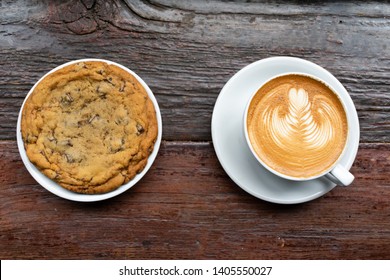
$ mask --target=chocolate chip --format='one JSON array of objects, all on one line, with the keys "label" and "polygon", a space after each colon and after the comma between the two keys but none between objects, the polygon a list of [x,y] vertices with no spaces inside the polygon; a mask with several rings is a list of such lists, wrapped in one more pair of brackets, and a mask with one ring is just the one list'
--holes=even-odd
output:
[{"label": "chocolate chip", "polygon": [[67,140],[62,140],[58,142],[59,145],[64,146],[68,146],[73,147],[73,144],[72,144],[70,139],[65,139]]},{"label": "chocolate chip", "polygon": [[113,86],[115,86],[115,85],[112,81],[112,77],[107,78],[109,79],[104,79],[104,81],[105,81]]},{"label": "chocolate chip", "polygon": [[65,96],[62,96],[60,100],[60,103],[64,106],[70,105],[74,100],[68,91],[66,94],[65,92]]},{"label": "chocolate chip", "polygon": [[67,101],[71,102],[75,101],[74,100],[70,94],[68,91],[65,95],[67,96],[65,97]]},{"label": "chocolate chip", "polygon": [[143,133],[145,131],[143,126],[141,124],[137,123],[136,126],[137,131],[137,135],[139,135]]},{"label": "chocolate chip", "polygon": [[77,63],[77,65],[85,69],[87,69],[87,67],[85,63],[84,62],[81,62]]},{"label": "chocolate chip", "polygon": [[115,148],[111,147],[110,148],[111,153],[116,153],[122,151],[123,151],[123,147],[119,147]]},{"label": "chocolate chip", "polygon": [[77,122],[78,127],[80,127],[85,125],[89,122],[86,120],[82,120]]},{"label": "chocolate chip", "polygon": [[120,151],[123,151],[124,147],[123,146],[125,142],[124,138],[114,138],[114,140],[111,136],[109,139],[110,143],[110,148],[109,148],[112,153],[116,153]]},{"label": "chocolate chip", "polygon": [[99,98],[103,99],[107,99],[106,98],[107,93],[100,90],[100,85],[98,85],[96,89],[96,90],[98,94]]},{"label": "chocolate chip", "polygon": [[127,117],[121,118],[122,117],[117,117],[114,121],[116,125],[127,125],[129,123],[129,119]]},{"label": "chocolate chip", "polygon": [[74,161],[72,157],[68,154],[65,153],[64,156],[65,157],[67,162],[69,163],[73,163]]}]

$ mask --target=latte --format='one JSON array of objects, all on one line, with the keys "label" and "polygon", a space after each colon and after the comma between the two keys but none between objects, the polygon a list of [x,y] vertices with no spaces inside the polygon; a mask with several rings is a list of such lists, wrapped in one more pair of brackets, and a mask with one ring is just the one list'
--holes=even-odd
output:
[{"label": "latte", "polygon": [[321,82],[308,76],[296,74],[289,74],[282,76],[276,77],[265,84],[260,88],[252,99],[249,105],[246,124],[249,140],[254,151],[264,164],[283,175],[299,179],[304,179],[317,176],[330,169],[335,163],[343,152],[346,143],[348,131],[348,124],[345,110],[338,96],[327,86]]}]

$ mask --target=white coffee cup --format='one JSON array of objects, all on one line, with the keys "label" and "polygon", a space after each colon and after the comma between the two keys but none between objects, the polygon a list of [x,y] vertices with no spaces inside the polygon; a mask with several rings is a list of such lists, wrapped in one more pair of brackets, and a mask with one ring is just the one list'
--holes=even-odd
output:
[{"label": "white coffee cup", "polygon": [[350,185],[353,181],[354,177],[340,162],[344,154],[347,149],[349,140],[350,140],[348,135],[342,152],[339,155],[337,160],[328,168],[319,174],[312,176],[303,178],[299,177],[295,177],[283,174],[271,167],[260,158],[255,151],[250,140],[248,130],[247,123],[248,111],[251,103],[253,99],[256,95],[259,89],[269,82],[277,78],[282,76],[293,75],[299,75],[311,78],[320,82],[329,88],[339,99],[341,103],[346,114],[347,122],[348,126],[348,130],[355,129],[359,129],[359,127],[352,127],[352,123],[349,118],[345,104],[344,97],[340,94],[332,87],[327,83],[321,79],[313,75],[308,74],[304,73],[294,72],[290,72],[277,75],[272,77],[265,82],[256,90],[248,101],[244,114],[243,121],[243,128],[246,141],[248,146],[250,150],[253,155],[261,165],[274,174],[282,178],[297,181],[306,181],[324,177],[339,185],[344,186]]}]

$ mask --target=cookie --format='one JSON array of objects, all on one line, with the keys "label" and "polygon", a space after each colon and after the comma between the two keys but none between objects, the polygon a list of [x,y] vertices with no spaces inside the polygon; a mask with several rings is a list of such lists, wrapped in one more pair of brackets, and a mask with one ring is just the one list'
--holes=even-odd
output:
[{"label": "cookie", "polygon": [[23,108],[21,123],[21,132],[26,152],[29,159],[40,171],[63,187],[74,192],[88,194],[96,194],[109,192],[128,182],[143,170],[152,151],[157,137],[158,129],[155,108],[145,89],[135,77],[118,66],[98,61],[86,61],[68,65],[50,74],[40,81],[26,101]]}]

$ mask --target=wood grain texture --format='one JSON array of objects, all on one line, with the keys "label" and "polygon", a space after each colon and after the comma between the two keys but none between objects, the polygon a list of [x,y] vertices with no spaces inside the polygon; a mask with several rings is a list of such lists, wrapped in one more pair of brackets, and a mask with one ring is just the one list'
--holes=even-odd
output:
[{"label": "wood grain texture", "polygon": [[58,198],[41,187],[28,175],[19,156],[15,141],[1,141],[0,146],[0,225],[0,259],[24,258],[95,259],[338,259],[390,259],[390,179],[390,144],[361,144],[352,172],[357,175],[355,182],[347,188],[338,187],[319,199],[300,205],[284,206],[266,203],[247,194],[231,181],[220,166],[211,143],[163,142],[158,158],[146,176],[134,187],[118,197],[98,203],[75,203]]},{"label": "wood grain texture", "polygon": [[[374,1],[260,1],[229,1],[119,0],[17,1],[0,0],[0,259],[344,259],[390,259],[390,253],[390,39],[390,3]],[[361,144],[352,171],[356,176],[355,182],[348,188],[338,187],[322,197],[309,203],[288,206],[271,204],[253,197],[242,190],[231,180],[220,165],[212,147],[210,125],[213,107],[221,89],[231,76],[243,67],[259,59],[280,55],[302,57],[323,66],[337,77],[349,92],[357,108],[361,127]],[[136,72],[149,84],[159,102],[163,119],[163,143],[156,161],[145,177],[129,191],[110,200],[97,203],[74,203],[57,197],[38,185],[23,166],[15,142],[16,121],[23,99],[36,81],[49,70],[67,61],[90,57],[109,59],[125,65]]]},{"label": "wood grain texture", "polygon": [[348,90],[357,108],[361,125],[361,141],[389,143],[390,117],[390,49],[390,3],[367,1],[354,3],[326,1],[313,3],[309,1],[266,1],[262,3],[203,1],[176,1],[164,0],[142,1],[138,0],[114,1],[35,1],[19,0],[15,1],[0,1],[0,139],[15,139],[15,126],[19,108],[28,91],[37,80],[50,69],[69,60],[91,57],[110,59],[123,64],[135,71],[148,83],[155,94],[161,107],[164,125],[164,140],[209,141],[211,116],[215,101],[222,87],[233,74],[246,65],[262,58],[281,55],[302,57],[323,66],[337,77]]}]

